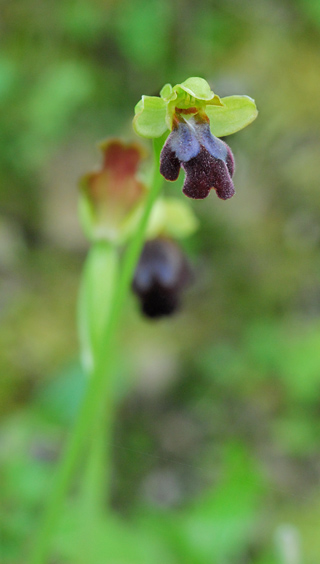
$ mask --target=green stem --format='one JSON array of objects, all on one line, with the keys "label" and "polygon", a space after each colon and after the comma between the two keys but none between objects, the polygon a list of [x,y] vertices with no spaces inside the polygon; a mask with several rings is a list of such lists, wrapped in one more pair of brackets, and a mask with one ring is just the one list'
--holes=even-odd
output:
[{"label": "green stem", "polygon": [[163,179],[159,172],[159,158],[164,139],[154,139],[154,166],[153,181],[139,225],[126,251],[110,315],[103,332],[102,344],[100,349],[98,362],[89,382],[88,387],[71,434],[67,443],[64,455],[58,468],[50,494],[43,521],[42,526],[36,538],[33,551],[31,555],[30,564],[44,564],[48,557],[51,541],[56,523],[62,510],[64,500],[80,455],[87,439],[91,435],[95,419],[96,406],[100,405],[101,398],[105,398],[108,386],[110,394],[110,378],[106,378],[109,361],[115,344],[115,336],[121,313],[131,282],[136,264],[143,245],[148,220],[153,206],[159,194]]},{"label": "green stem", "polygon": [[[98,528],[106,506],[105,501],[105,492],[110,480],[109,476],[111,464],[107,457],[109,454],[107,447],[110,441],[112,430],[112,425],[108,424],[113,418],[113,410],[108,409],[106,418],[106,412],[102,413],[102,409],[98,409],[92,428],[91,435],[88,442],[88,448],[84,468],[84,474],[82,480],[79,503],[79,512],[81,516],[81,525],[82,529],[79,534],[82,535],[82,541],[78,557],[80,563],[94,562],[96,536],[96,532]],[[106,407],[105,404],[101,403],[101,407]]]},{"label": "green stem", "polygon": [[87,458],[85,462],[85,468],[82,491],[83,507],[88,519],[93,522],[103,513],[110,490],[111,472],[111,440],[113,429],[113,425],[115,406],[113,386],[114,382],[112,375],[115,374],[115,357],[109,362],[108,369],[105,375],[106,379],[110,384],[108,388],[108,392],[97,407],[89,440]]},{"label": "green stem", "polygon": [[[78,303],[78,324],[81,347],[85,366],[91,361],[94,366],[98,364],[102,338],[102,333],[109,317],[117,287],[119,275],[119,253],[114,244],[103,241],[97,241],[92,246],[86,260],[83,270]],[[109,453],[106,448],[111,438],[114,407],[112,384],[113,386],[114,359],[109,358],[108,371],[105,375],[105,382],[109,384],[108,391],[96,409],[94,426],[88,439],[83,476],[81,483],[80,493],[85,529],[90,523],[90,529],[94,530],[96,522],[101,515],[105,502],[110,479],[110,463],[107,457]],[[89,554],[90,545],[94,540],[94,535],[86,536]],[[92,371],[88,372],[88,381]]]},{"label": "green stem", "polygon": [[102,514],[104,503],[105,477],[104,472],[106,464],[105,457],[106,439],[107,441],[106,433],[105,418],[100,411],[95,418],[94,424],[92,427],[92,432],[88,442],[88,449],[85,462],[85,468],[82,486],[82,510],[85,515],[85,520],[87,523],[95,520],[98,516]]}]

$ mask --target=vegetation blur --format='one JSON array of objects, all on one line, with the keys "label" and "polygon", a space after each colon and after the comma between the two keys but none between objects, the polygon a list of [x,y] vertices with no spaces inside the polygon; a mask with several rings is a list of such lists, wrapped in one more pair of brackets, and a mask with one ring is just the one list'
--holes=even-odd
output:
[{"label": "vegetation blur", "polygon": [[[143,318],[134,294],[127,303],[119,341],[116,420],[112,443],[112,517],[92,528],[77,494],[82,485],[79,471],[53,539],[51,563],[62,564],[279,564],[314,564],[320,560],[320,198],[319,182],[320,126],[320,7],[318,0],[197,0],[117,0],[57,0],[53,2],[1,2],[0,109],[0,188],[1,192],[0,239],[1,296],[0,423],[0,559],[3,564],[25,564],[62,448],[87,383],[80,367],[75,318],[79,277],[88,246],[78,224],[77,207],[79,177],[98,163],[97,142],[110,136],[135,139],[131,124],[135,105],[143,94],[156,95],[165,82],[178,83],[190,76],[204,77],[218,95],[248,94],[258,102],[259,118],[248,128],[227,139],[236,157],[235,197],[225,203],[212,194],[206,200],[191,202],[199,221],[199,230],[183,244],[194,269],[194,281],[186,293],[179,314],[157,321]],[[179,196],[182,183],[164,183],[167,195]],[[85,549],[88,537],[92,556],[88,559]]]}]

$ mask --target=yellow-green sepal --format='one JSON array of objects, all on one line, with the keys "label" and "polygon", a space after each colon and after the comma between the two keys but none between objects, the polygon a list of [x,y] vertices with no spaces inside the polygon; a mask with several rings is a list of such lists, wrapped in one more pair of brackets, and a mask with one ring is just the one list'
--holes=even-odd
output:
[{"label": "yellow-green sepal", "polygon": [[163,98],[154,96],[142,96],[142,97],[135,107],[135,116],[133,120],[133,128],[138,135],[148,138],[157,138],[164,134],[168,127],[166,121],[167,103]]},{"label": "yellow-green sepal", "polygon": [[211,89],[207,81],[199,77],[191,77],[182,83],[175,86],[173,90],[181,89],[192,97],[196,99],[205,101],[209,101],[213,99],[215,95]]},{"label": "yellow-green sepal", "polygon": [[223,137],[234,133],[242,129],[251,123],[257,117],[258,113],[255,102],[253,99],[248,96],[235,95],[220,99],[224,106],[207,105],[205,110],[210,122],[210,128],[213,135],[217,137]]}]

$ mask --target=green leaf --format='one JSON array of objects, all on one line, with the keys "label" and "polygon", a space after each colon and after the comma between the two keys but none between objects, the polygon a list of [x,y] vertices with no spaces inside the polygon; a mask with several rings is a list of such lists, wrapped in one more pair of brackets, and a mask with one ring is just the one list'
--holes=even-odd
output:
[{"label": "green leaf", "polygon": [[173,533],[177,535],[183,562],[211,563],[235,562],[237,557],[246,551],[252,542],[252,532],[256,523],[259,512],[259,505],[263,491],[263,485],[259,471],[241,443],[228,443],[225,448],[221,481],[199,499],[193,505],[173,526]]},{"label": "green leaf", "polygon": [[214,94],[206,80],[198,77],[191,77],[182,83],[175,86],[174,89],[180,88],[192,96],[200,100],[210,100],[214,98]]},{"label": "green leaf", "polygon": [[14,88],[16,81],[18,73],[16,68],[14,62],[8,58],[2,57],[0,59],[0,102],[7,100]]},{"label": "green leaf", "polygon": [[26,112],[27,126],[33,130],[38,137],[43,143],[43,137],[48,137],[56,139],[68,129],[70,121],[75,112],[81,108],[90,98],[94,90],[95,85],[92,70],[89,66],[79,61],[71,61],[62,62],[46,69],[39,74],[39,78],[34,84],[29,96],[26,101],[27,103]]},{"label": "green leaf", "polygon": [[[123,3],[117,3],[117,7],[113,13],[112,24],[109,33],[113,33],[119,47],[126,58],[132,64],[143,71],[149,70],[152,75],[156,69],[161,68],[169,55],[171,46],[170,41],[170,22],[174,12],[174,8],[171,2],[159,2],[159,0],[135,0],[133,3],[127,0]],[[92,2],[100,7],[105,6],[104,2]],[[84,2],[87,4],[93,4],[90,2]]]},{"label": "green leaf", "polygon": [[208,105],[206,108],[206,112],[210,120],[210,128],[213,135],[220,137],[232,134],[242,129],[251,123],[257,117],[258,113],[254,100],[247,96],[238,95],[222,98],[223,106],[218,106]]},{"label": "green leaf", "polygon": [[161,137],[168,128],[166,122],[167,102],[160,97],[148,96],[142,96],[142,98],[135,107],[135,117],[133,121],[133,126],[136,133],[142,137],[151,138]]},{"label": "green leaf", "polygon": [[49,380],[36,396],[36,406],[40,408],[46,419],[60,425],[70,424],[75,418],[77,414],[87,386],[87,377],[79,361],[76,360],[69,363],[53,374],[53,378]]},{"label": "green leaf", "polygon": [[[160,564],[173,564],[177,562],[166,542],[156,531],[151,531],[131,524],[129,525],[113,516],[102,517],[93,522],[87,522],[87,534],[92,537],[81,546],[77,540],[79,536],[79,532],[86,522],[87,517],[77,510],[77,506],[70,504],[64,512],[59,524],[56,543],[57,551],[61,557],[61,561],[70,563],[81,562],[93,562],[97,564],[105,563],[120,564]],[[88,551],[88,546],[90,550],[90,557],[84,559]]]}]

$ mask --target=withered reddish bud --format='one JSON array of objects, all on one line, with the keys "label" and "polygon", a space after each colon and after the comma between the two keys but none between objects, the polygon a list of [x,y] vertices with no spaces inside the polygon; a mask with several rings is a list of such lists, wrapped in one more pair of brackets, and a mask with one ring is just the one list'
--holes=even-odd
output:
[{"label": "withered reddish bud", "polygon": [[190,119],[185,119],[178,113],[173,123],[174,128],[167,140],[161,153],[160,162],[160,172],[168,181],[175,181],[179,175],[180,165],[185,170],[186,176],[183,188],[184,194],[191,198],[198,199],[206,198],[209,194],[211,189],[215,189],[218,197],[225,200],[232,197],[235,192],[232,180],[232,176],[234,172],[234,160],[231,150],[228,145],[211,134],[207,116],[198,114]]},{"label": "withered reddish bud", "polygon": [[137,174],[141,159],[145,156],[143,148],[139,144],[133,143],[127,145],[117,140],[109,140],[100,146],[103,153],[103,163],[101,169],[87,174],[81,180],[80,187],[91,205],[94,218],[94,227],[97,232],[108,236],[112,239],[116,238],[122,227],[123,222],[131,211],[142,201],[146,193],[146,188],[138,178]]},{"label": "withered reddish bud", "polygon": [[143,313],[148,317],[155,318],[170,315],[178,309],[180,304],[180,297],[182,290],[189,284],[191,277],[191,269],[180,248],[173,241],[163,238],[158,238],[147,242],[146,241],[134,275],[132,286],[133,290],[140,300]]}]

